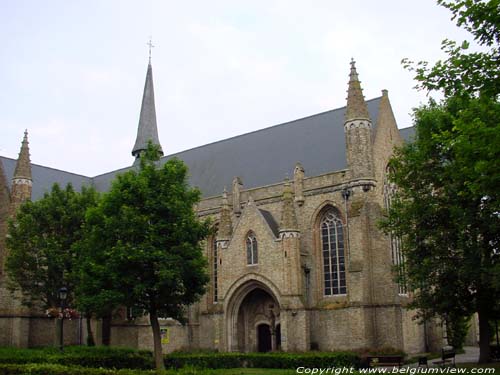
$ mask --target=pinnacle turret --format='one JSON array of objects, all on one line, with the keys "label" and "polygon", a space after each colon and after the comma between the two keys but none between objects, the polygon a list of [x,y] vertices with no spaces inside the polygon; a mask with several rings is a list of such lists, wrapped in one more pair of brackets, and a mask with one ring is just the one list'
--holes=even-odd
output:
[{"label": "pinnacle turret", "polygon": [[27,130],[25,132],[16,166],[12,180],[10,215],[13,219],[20,205],[24,202],[31,199],[32,189],[32,177],[30,157],[29,150],[28,133]]},{"label": "pinnacle turret", "polygon": [[222,201],[219,226],[218,234],[217,239],[220,240],[228,240],[231,238],[232,232],[231,213],[228,201],[227,192],[225,188],[222,197]]},{"label": "pinnacle turret", "polygon": [[281,221],[280,226],[280,232],[291,231],[297,231],[298,227],[297,222],[294,205],[293,194],[288,178],[286,178],[282,197],[283,201]]},{"label": "pinnacle turret", "polygon": [[16,165],[15,171],[13,176],[13,180],[20,179],[32,180],[31,166],[29,150],[28,134],[27,130],[25,130],[20,152]]},{"label": "pinnacle turret", "polygon": [[352,58],[351,63],[349,84],[348,88],[347,107],[345,117],[346,121],[352,120],[363,119],[370,119],[367,107],[363,96],[361,87],[357,71],[355,66],[355,62]]},{"label": "pinnacle turret", "polygon": [[347,106],[346,110],[344,128],[346,140],[346,154],[347,164],[351,174],[351,178],[373,178],[373,172],[372,135],[372,124],[363,95],[354,60],[351,61],[350,78],[348,88]]},{"label": "pinnacle turret", "polygon": [[152,67],[151,62],[149,62],[147,72],[144,89],[141,109],[136,141],[131,154],[136,157],[136,161],[140,156],[142,151],[146,150],[148,142],[150,141],[155,145],[159,145],[161,154],[164,155],[159,141],[156,117],[154,94],[153,79]]}]

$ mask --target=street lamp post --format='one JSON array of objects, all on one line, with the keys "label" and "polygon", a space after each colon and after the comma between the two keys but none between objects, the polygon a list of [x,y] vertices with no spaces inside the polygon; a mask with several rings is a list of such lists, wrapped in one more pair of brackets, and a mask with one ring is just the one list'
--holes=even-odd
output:
[{"label": "street lamp post", "polygon": [[64,346],[64,333],[63,329],[64,317],[64,310],[66,306],[65,306],[68,293],[68,289],[64,286],[60,288],[58,292],[58,296],[60,301],[61,317],[60,338],[60,350],[62,353]]}]

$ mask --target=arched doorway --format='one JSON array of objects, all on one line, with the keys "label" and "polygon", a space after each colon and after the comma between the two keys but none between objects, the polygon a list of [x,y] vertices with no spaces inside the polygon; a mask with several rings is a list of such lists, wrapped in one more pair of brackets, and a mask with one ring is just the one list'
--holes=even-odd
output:
[{"label": "arched doorway", "polygon": [[251,352],[255,351],[266,352],[278,349],[277,331],[280,321],[280,313],[279,304],[271,290],[261,283],[254,280],[253,279],[236,290],[229,303],[226,316],[228,331],[228,349],[232,351]]},{"label": "arched doorway", "polygon": [[277,323],[275,332],[276,332],[275,338],[276,342],[276,350],[281,350],[281,324],[278,324]]},{"label": "arched doorway", "polygon": [[268,352],[272,350],[272,338],[270,326],[268,324],[262,323],[264,324],[259,324],[257,327],[257,344],[258,352]]}]

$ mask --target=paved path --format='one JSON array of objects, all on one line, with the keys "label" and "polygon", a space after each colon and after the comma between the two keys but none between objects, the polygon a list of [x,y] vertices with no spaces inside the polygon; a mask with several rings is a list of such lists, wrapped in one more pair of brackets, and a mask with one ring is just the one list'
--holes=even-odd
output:
[{"label": "paved path", "polygon": [[455,358],[456,363],[477,363],[479,358],[479,347],[471,346],[466,346],[468,347],[464,347],[465,353],[461,354],[457,354]]},{"label": "paved path", "polygon": [[[463,348],[465,352],[461,354],[457,354],[455,357],[455,362],[458,363],[477,363],[479,358],[479,347],[468,346]],[[429,365],[432,365],[439,361],[441,361],[441,358],[435,358],[437,359],[429,360]],[[414,367],[418,366],[418,363],[413,363],[408,366],[409,367]]]}]

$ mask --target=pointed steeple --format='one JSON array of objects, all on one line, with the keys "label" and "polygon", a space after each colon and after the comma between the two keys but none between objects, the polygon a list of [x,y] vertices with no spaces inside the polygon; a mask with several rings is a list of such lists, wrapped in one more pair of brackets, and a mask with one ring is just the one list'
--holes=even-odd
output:
[{"label": "pointed steeple", "polygon": [[361,87],[356,68],[354,59],[352,59],[351,62],[350,76],[348,88],[347,107],[345,117],[346,121],[352,120],[365,119],[370,119],[367,107],[363,96]]},{"label": "pointed steeple", "polygon": [[373,177],[372,133],[372,124],[363,95],[354,60],[351,60],[350,77],[348,88],[347,106],[346,110],[344,128],[346,140],[346,153],[347,165],[350,170],[351,177],[356,179]]},{"label": "pointed steeple", "polygon": [[13,219],[15,217],[18,207],[24,202],[31,199],[32,191],[32,176],[30,158],[29,149],[28,134],[27,129],[25,132],[16,166],[12,180],[11,193],[11,199],[10,214]]},{"label": "pointed steeple", "polygon": [[142,151],[146,150],[148,142],[151,140],[153,144],[158,145],[163,156],[163,152],[159,141],[156,116],[154,96],[153,77],[151,61],[149,61],[145,83],[141,109],[136,141],[131,154],[136,157],[136,161],[139,158]]},{"label": "pointed steeple", "polygon": [[15,171],[13,176],[13,180],[20,179],[32,180],[31,166],[29,150],[28,134],[28,130],[25,130],[20,152],[16,165]]}]

